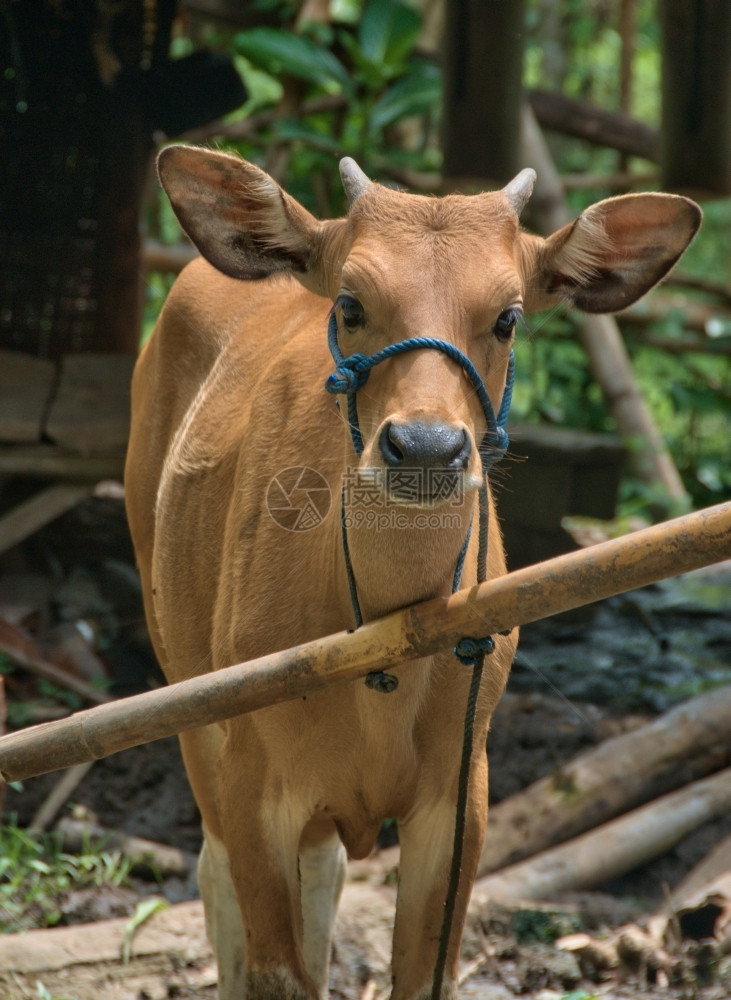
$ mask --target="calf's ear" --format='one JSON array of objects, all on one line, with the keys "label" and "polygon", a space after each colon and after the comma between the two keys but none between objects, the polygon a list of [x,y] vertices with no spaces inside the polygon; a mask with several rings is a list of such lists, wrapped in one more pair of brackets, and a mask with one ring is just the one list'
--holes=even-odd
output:
[{"label": "calf's ear", "polygon": [[306,273],[312,265],[321,225],[261,169],[234,156],[197,147],[173,146],[163,149],[158,158],[158,171],[161,183],[184,230],[205,258],[226,275],[241,279],[257,279],[279,272]]},{"label": "calf's ear", "polygon": [[701,210],[692,200],[676,195],[648,193],[627,195],[601,201],[587,209],[575,220],[544,240],[523,234],[524,272],[526,276],[526,309],[542,309],[559,300],[567,300],[583,311],[591,313],[608,313],[622,310],[638,299],[668,273],[692,240],[701,222]]}]

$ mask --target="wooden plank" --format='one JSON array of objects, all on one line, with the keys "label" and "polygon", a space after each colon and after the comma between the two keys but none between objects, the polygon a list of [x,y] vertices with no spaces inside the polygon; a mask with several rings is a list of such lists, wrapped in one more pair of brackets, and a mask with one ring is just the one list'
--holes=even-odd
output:
[{"label": "wooden plank", "polygon": [[[57,970],[68,966],[120,961],[128,918],[116,918],[88,925],[32,930],[22,935],[0,935],[0,971],[11,971],[17,973],[38,973]],[[199,900],[178,904],[156,914],[141,926],[134,938],[131,954],[138,957],[157,954],[178,953],[186,963],[209,957],[212,953],[206,939],[202,905]]]},{"label": "wooden plank", "polygon": [[91,493],[91,488],[78,485],[58,484],[42,491],[20,505],[0,519],[0,553],[8,550],[60,515],[73,507]]},{"label": "wooden plank", "polygon": [[84,454],[120,450],[126,446],[129,429],[130,385],[135,358],[131,356],[89,353],[65,356],[62,360],[60,381],[47,421],[46,432],[55,443]]},{"label": "wooden plank", "polygon": [[34,446],[0,446],[0,475],[8,475],[62,478],[66,480],[79,480],[93,482],[98,482],[104,479],[122,479],[125,459],[125,450],[116,450],[106,454],[84,455],[51,445],[41,444]]},{"label": "wooden plank", "polygon": [[40,440],[43,417],[47,409],[56,371],[56,367],[52,361],[10,351],[0,351],[0,440],[11,442],[35,442]]}]

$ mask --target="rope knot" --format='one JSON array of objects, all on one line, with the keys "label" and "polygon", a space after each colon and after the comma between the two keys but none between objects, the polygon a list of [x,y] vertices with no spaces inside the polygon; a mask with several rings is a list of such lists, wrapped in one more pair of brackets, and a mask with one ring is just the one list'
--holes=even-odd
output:
[{"label": "rope knot", "polygon": [[479,451],[483,463],[483,467],[487,469],[502,459],[508,450],[509,444],[509,437],[504,427],[496,425],[488,430],[480,446]]},{"label": "rope knot", "polygon": [[337,366],[334,372],[329,375],[325,383],[325,388],[328,392],[336,394],[357,392],[366,382],[369,376],[370,369],[367,365],[369,359],[363,354],[354,354],[342,360]]},{"label": "rope knot", "polygon": [[453,651],[456,657],[464,664],[470,666],[475,666],[479,658],[490,653],[494,650],[494,640],[489,636],[480,638],[464,637],[458,642]]},{"label": "rope knot", "polygon": [[381,693],[392,693],[398,686],[398,677],[381,671],[373,671],[367,674],[365,682],[367,687]]}]

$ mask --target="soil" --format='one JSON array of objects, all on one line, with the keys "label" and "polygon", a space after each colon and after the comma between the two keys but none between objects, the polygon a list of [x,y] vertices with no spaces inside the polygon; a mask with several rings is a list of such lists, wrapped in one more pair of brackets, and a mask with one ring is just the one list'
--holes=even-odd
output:
[{"label": "soil", "polygon": [[[489,742],[492,801],[509,796],[591,745],[642,722],[706,686],[731,682],[731,621],[721,613],[728,605],[731,570],[726,568],[695,574],[524,628],[509,687],[495,717]],[[0,618],[11,620],[44,641],[61,627],[80,623],[116,695],[127,694],[163,683],[146,638],[133,559],[119,499],[89,499],[0,562]],[[667,985],[650,982],[643,975],[598,984],[585,979],[573,956],[552,946],[542,917],[535,928],[514,912],[495,908],[472,925],[465,939],[464,961],[487,950],[490,961],[462,986],[461,996],[499,1000],[522,996],[550,1000],[572,991],[621,998],[697,997],[714,1000],[731,995],[731,962],[704,986],[692,961],[682,966],[686,980]],[[199,817],[187,783],[176,739],[165,739],[96,762],[64,808],[85,807],[103,826],[194,852],[200,845]],[[731,818],[699,829],[667,855],[590,894],[552,902],[563,929],[604,930],[656,910],[667,892],[731,827]],[[190,935],[197,943],[183,963],[171,953],[148,961],[138,976],[107,973],[108,965],[89,963],[42,976],[44,988],[68,997],[216,997],[215,968],[204,940],[199,910],[192,911]],[[360,910],[357,926],[340,928],[341,942],[335,944],[334,995],[358,998],[372,976],[380,986],[387,982],[388,919],[369,903]],[[140,899],[155,893],[175,904],[198,896],[193,871],[157,882],[134,877],[129,888],[85,891],[62,901],[62,926],[131,915]],[[27,781],[21,791],[8,790],[4,813],[26,826],[59,778],[53,774]],[[37,719],[59,702],[39,694],[37,680],[17,670],[5,678],[13,722],[21,704],[34,706]],[[30,975],[1,980],[0,994],[12,997],[38,996]],[[372,968],[352,951],[374,937]],[[175,910],[185,925],[186,909]]]}]

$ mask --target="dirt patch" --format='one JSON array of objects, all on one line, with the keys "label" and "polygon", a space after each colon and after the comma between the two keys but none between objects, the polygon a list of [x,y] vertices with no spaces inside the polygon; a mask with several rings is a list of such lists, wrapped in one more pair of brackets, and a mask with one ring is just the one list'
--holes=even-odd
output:
[{"label": "dirt patch", "polygon": [[[489,742],[491,801],[500,801],[601,740],[637,725],[706,684],[721,683],[731,678],[731,623],[719,613],[721,600],[727,601],[728,578],[690,575],[685,585],[671,583],[525,628],[509,688],[495,716]],[[0,566],[0,616],[13,614],[18,624],[42,638],[62,626],[82,627],[116,694],[127,694],[162,683],[144,632],[139,590],[120,503],[91,500],[37,535],[23,550],[10,553]],[[187,783],[176,739],[165,739],[97,761],[69,801],[90,810],[103,826],[195,852],[200,844],[199,816]],[[36,980],[57,996],[119,998],[215,997],[215,968],[203,935],[200,912],[173,908],[180,941],[196,940],[194,950],[163,947],[135,957],[128,968],[116,956],[54,968],[35,967],[6,977],[0,993],[11,998],[37,997]],[[464,997],[554,997],[573,990],[596,991],[571,955],[556,950],[549,942],[517,925],[514,912],[496,910],[474,919],[465,940],[464,962],[488,956],[461,989]],[[592,894],[556,901],[581,928],[602,931],[657,908],[668,885],[674,885],[731,826],[731,818],[702,828],[663,857]],[[389,918],[363,899],[342,918],[333,974],[334,995],[358,998],[372,977],[380,989],[388,985]],[[157,892],[174,904],[197,897],[193,872],[154,883],[134,878],[130,889],[79,892],[61,901],[61,925],[128,917],[141,898]],[[613,983],[611,997],[656,1000],[671,995],[716,1000],[731,993],[731,969],[720,969],[721,980],[704,986],[693,980],[692,962],[678,969],[679,982],[661,987],[640,974],[631,981]],[[27,825],[59,778],[52,774],[26,782],[22,791],[9,791],[5,811]],[[9,700],[46,710],[54,698],[40,697],[36,680],[14,671],[7,679]]]}]

